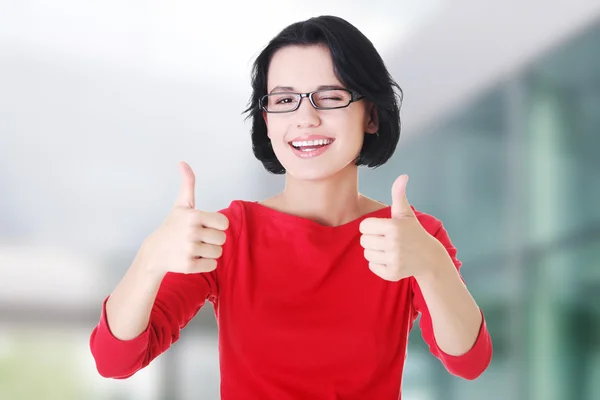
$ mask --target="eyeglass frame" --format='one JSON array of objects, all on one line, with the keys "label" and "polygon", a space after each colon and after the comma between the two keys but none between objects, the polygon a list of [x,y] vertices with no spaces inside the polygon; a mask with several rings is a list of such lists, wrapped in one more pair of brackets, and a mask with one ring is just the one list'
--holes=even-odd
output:
[{"label": "eyeglass frame", "polygon": [[[264,95],[259,99],[259,108],[268,113],[276,114],[293,112],[299,109],[301,103],[304,98],[308,98],[312,106],[317,110],[331,110],[345,108],[349,107],[349,105],[366,97],[364,96],[345,88],[331,88],[329,89],[321,89],[314,91],[305,93],[287,92],[277,92]],[[349,93],[351,97],[347,105],[342,106],[332,107],[318,107],[312,98],[315,93],[333,91],[336,90],[341,90]],[[274,95],[278,93],[279,95],[286,94],[293,95],[300,98],[299,99],[294,109],[283,111],[269,111],[263,104],[265,99],[270,95]]]}]

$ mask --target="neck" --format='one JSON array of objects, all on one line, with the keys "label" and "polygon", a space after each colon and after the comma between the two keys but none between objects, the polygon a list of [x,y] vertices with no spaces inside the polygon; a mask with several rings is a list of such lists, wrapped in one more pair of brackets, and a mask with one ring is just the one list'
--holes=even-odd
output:
[{"label": "neck", "polygon": [[310,181],[297,179],[290,175],[286,176],[285,188],[277,200],[278,208],[285,212],[314,220],[322,224],[332,226],[338,226],[358,218],[365,213],[367,199],[360,194],[358,188],[358,168],[352,165],[345,168],[334,176],[322,180]]}]

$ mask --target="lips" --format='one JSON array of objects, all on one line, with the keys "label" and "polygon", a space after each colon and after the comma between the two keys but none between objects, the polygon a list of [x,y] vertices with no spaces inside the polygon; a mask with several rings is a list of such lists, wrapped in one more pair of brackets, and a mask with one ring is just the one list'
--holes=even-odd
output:
[{"label": "lips", "polygon": [[328,139],[299,140],[295,140],[290,142],[291,146],[298,150],[307,151],[314,150],[321,147],[326,146],[332,143],[333,139],[326,138]]},{"label": "lips", "polygon": [[322,136],[313,135],[306,137],[299,137],[289,142],[289,144],[293,150],[296,155],[302,158],[311,158],[317,156],[321,154],[328,149],[330,145],[334,142],[333,138]]}]

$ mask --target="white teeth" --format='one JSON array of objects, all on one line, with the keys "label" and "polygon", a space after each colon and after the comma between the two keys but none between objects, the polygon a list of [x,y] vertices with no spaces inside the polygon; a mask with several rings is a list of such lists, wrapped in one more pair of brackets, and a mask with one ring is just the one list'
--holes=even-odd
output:
[{"label": "white teeth", "polygon": [[329,139],[317,139],[319,140],[298,141],[294,141],[290,144],[295,147],[298,148],[302,147],[315,146],[329,145],[328,144],[332,143],[333,140]]}]

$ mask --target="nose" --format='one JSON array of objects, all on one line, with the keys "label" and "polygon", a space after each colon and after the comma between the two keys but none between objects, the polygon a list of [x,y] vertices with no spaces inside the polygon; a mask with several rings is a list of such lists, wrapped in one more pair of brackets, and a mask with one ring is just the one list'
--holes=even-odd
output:
[{"label": "nose", "polygon": [[313,106],[307,96],[301,99],[299,107],[296,111],[296,113],[298,124],[298,128],[304,128],[318,126],[320,125],[320,119],[318,111]]}]

